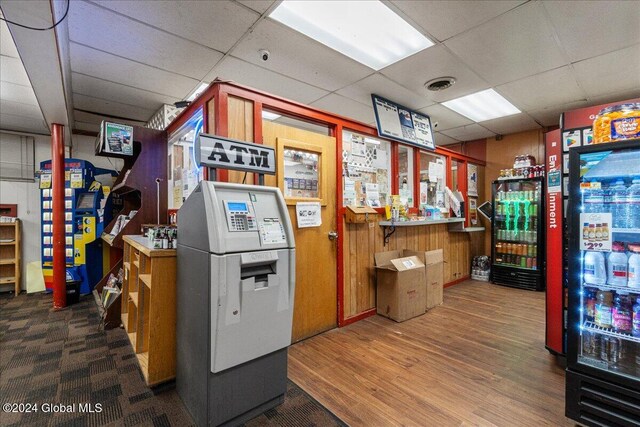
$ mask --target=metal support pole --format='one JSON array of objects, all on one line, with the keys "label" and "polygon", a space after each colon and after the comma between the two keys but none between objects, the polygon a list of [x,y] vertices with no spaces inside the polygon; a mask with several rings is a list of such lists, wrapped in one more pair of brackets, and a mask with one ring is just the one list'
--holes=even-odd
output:
[{"label": "metal support pole", "polygon": [[260,186],[264,186],[265,184],[265,179],[264,174],[259,174],[258,177],[258,183]]},{"label": "metal support pole", "polygon": [[52,244],[53,256],[53,306],[54,310],[66,307],[66,270],[65,237],[65,207],[64,203],[65,195],[65,171],[64,148],[64,126],[56,123],[52,124],[52,137],[51,141],[52,153],[52,227],[53,240]]}]

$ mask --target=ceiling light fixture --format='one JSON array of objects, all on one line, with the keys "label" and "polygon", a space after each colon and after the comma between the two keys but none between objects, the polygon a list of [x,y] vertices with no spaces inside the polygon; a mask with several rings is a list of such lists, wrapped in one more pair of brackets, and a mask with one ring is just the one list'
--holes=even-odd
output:
[{"label": "ceiling light fixture", "polygon": [[270,17],[347,56],[376,70],[381,69],[424,49],[435,44],[379,0],[345,1],[316,0],[316,1],[285,0],[271,13]]},{"label": "ceiling light fixture", "polygon": [[493,119],[513,115],[522,112],[493,89],[488,89],[483,91],[472,94],[441,103],[446,107],[476,122],[480,122]]},{"label": "ceiling light fixture", "polygon": [[446,89],[452,86],[457,80],[453,77],[441,77],[434,79],[430,80],[425,83],[425,88],[431,91],[441,91]]},{"label": "ceiling light fixture", "polygon": [[281,115],[268,111],[263,110],[262,113],[262,118],[266,120],[273,121],[281,117]]}]

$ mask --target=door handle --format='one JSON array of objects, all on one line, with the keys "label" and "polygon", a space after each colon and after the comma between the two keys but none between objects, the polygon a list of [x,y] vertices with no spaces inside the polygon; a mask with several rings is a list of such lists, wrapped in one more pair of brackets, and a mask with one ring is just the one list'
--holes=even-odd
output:
[{"label": "door handle", "polygon": [[328,234],[329,241],[330,240],[336,240],[338,237],[338,233],[334,231],[330,231]]}]

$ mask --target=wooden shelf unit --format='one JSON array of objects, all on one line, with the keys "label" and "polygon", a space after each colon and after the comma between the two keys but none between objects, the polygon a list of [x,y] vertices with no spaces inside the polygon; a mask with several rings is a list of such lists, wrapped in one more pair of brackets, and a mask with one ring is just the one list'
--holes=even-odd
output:
[{"label": "wooden shelf unit", "polygon": [[147,238],[143,236],[123,236],[124,245],[123,264],[125,272],[122,289],[121,319],[136,354],[147,385],[152,386],[174,379],[176,366],[175,352],[176,338],[175,334],[176,314],[176,249],[153,249],[148,246]]},{"label": "wooden shelf unit", "polygon": [[21,290],[21,274],[22,264],[21,241],[21,221],[17,218],[15,222],[4,222],[0,223],[0,240],[4,241],[0,243],[0,284],[4,285],[13,283],[15,296],[19,294]]}]

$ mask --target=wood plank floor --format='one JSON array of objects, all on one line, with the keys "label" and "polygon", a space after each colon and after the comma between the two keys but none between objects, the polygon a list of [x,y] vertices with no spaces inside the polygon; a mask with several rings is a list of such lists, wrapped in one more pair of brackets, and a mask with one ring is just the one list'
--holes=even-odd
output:
[{"label": "wood plank floor", "polygon": [[509,426],[574,425],[564,415],[564,372],[544,347],[544,293],[512,289],[475,281],[468,281],[445,290],[444,304],[415,319],[399,323],[377,316],[317,336],[294,345],[289,349],[289,377],[297,384],[344,421],[352,426],[471,426]]}]

